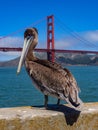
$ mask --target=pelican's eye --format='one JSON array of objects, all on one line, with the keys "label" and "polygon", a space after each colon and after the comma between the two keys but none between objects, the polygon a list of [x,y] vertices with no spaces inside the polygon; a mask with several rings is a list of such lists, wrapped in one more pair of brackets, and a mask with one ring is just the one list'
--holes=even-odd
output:
[{"label": "pelican's eye", "polygon": [[30,32],[29,31],[28,36],[32,36],[32,33]]},{"label": "pelican's eye", "polygon": [[31,39],[30,38],[29,34],[27,37],[27,40]]}]

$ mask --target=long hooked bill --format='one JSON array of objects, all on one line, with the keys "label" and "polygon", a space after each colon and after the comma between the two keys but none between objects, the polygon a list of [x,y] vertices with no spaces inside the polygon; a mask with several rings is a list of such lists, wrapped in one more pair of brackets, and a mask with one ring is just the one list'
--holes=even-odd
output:
[{"label": "long hooked bill", "polygon": [[22,66],[25,59],[30,46],[31,42],[31,38],[27,40],[27,38],[25,38],[24,41],[24,43],[21,55],[20,59],[17,70],[17,74],[19,74]]}]

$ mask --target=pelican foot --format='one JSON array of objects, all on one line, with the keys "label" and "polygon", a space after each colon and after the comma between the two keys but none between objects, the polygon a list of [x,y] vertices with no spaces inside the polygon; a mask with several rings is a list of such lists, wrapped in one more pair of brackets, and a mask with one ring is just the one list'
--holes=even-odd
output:
[{"label": "pelican foot", "polygon": [[58,105],[60,105],[60,99],[58,99],[57,104]]},{"label": "pelican foot", "polygon": [[48,109],[48,103],[47,105],[48,101],[48,96],[46,95],[44,95],[45,101],[44,103],[45,109]]},{"label": "pelican foot", "polygon": [[46,108],[44,109],[48,110],[49,109],[48,105],[44,107]]}]

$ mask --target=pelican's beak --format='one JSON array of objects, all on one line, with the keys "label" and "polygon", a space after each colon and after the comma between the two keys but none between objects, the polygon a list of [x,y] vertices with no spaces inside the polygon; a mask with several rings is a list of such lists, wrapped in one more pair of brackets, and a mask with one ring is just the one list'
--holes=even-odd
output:
[{"label": "pelican's beak", "polygon": [[24,61],[28,52],[30,46],[32,42],[32,37],[27,38],[29,37],[25,38],[24,40],[24,43],[21,55],[20,59],[17,70],[17,74],[19,74]]}]

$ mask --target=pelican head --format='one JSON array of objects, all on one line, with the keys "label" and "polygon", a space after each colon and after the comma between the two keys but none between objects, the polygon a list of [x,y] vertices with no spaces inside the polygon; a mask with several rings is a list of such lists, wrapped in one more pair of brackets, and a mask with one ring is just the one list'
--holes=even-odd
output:
[{"label": "pelican head", "polygon": [[23,63],[25,59],[30,52],[32,52],[32,49],[33,51],[36,46],[38,41],[37,34],[38,36],[38,32],[36,28],[30,28],[26,29],[26,31],[24,33],[24,43],[21,55],[18,67],[17,72],[18,75],[20,71]]}]

